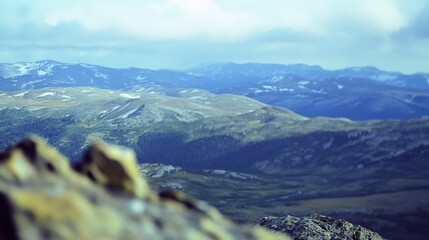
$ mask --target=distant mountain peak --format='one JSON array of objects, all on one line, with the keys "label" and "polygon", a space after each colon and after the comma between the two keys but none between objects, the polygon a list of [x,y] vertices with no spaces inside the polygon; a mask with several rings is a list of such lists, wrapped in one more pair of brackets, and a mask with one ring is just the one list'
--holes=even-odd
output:
[{"label": "distant mountain peak", "polygon": [[352,67],[344,68],[343,70],[358,72],[363,72],[361,71],[370,72],[380,72],[381,70],[376,67],[372,66],[363,66],[359,67]]},{"label": "distant mountain peak", "polygon": [[[382,119],[405,119],[429,115],[429,74],[418,74],[408,75],[396,72],[387,72],[372,66],[353,67],[336,70],[325,70],[321,66],[304,64],[238,63],[229,62],[225,63],[212,63],[199,66],[188,71],[182,71],[166,69],[156,70],[137,68],[111,68],[89,64],[70,64],[49,60],[43,60],[35,62],[25,62],[10,64],[0,64],[0,91],[12,91],[53,87],[94,87],[115,90],[138,92],[177,96],[179,92],[185,89],[203,89],[212,93],[229,93],[247,96],[268,104],[288,108],[302,115],[313,117],[318,116],[343,117],[355,120]],[[203,100],[203,96],[193,96]]]}]

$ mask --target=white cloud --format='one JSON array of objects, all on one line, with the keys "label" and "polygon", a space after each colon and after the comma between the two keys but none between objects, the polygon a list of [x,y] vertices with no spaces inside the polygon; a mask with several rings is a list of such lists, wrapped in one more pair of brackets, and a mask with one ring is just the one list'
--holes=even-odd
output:
[{"label": "white cloud", "polygon": [[[366,27],[384,33],[388,33],[392,32],[397,31],[406,26],[407,21],[400,9],[398,5],[392,0],[362,0],[358,2],[353,2],[347,6],[344,6],[348,9],[344,12],[348,16],[342,16],[347,19],[351,19],[357,22],[361,25],[366,25]],[[335,20],[340,22],[340,18]]]},{"label": "white cloud", "polygon": [[241,12],[238,10],[229,11],[220,7],[213,0],[166,0],[162,1],[131,1],[127,4],[117,1],[92,1],[84,6],[77,4],[71,8],[60,11],[55,11],[46,16],[45,21],[52,26],[65,22],[69,22],[74,21],[78,22],[88,29],[93,30],[100,30],[108,28],[114,28],[125,34],[129,34],[147,39],[179,39],[199,37],[207,37],[218,40],[224,39],[225,40],[240,38],[249,33],[257,24],[251,14]]},{"label": "white cloud", "polygon": [[[267,19],[272,20],[266,25],[279,26],[283,26],[292,30],[318,34],[331,34],[339,28],[342,28],[351,32],[361,31],[353,27],[359,26],[363,29],[369,29],[378,31],[385,33],[399,30],[406,25],[406,21],[397,3],[392,0],[350,0],[346,1],[342,0],[327,0],[321,1],[303,0],[299,1],[289,0],[281,0],[275,8],[271,7],[275,14],[270,16],[266,15]],[[265,14],[273,14],[267,7]]]},{"label": "white cloud", "polygon": [[404,27],[406,22],[397,4],[392,0],[351,0],[347,1],[337,0],[314,1],[306,0],[297,1],[293,0],[272,0],[261,3],[247,0],[236,0],[234,5],[229,4],[225,1],[217,0],[154,0],[141,1],[131,0],[126,2],[110,0],[104,1],[82,1],[69,2],[69,7],[57,9],[53,8],[46,12],[45,21],[52,26],[60,23],[74,21],[78,22],[88,29],[95,31],[108,28],[114,28],[123,33],[147,39],[182,39],[200,37],[212,40],[237,40],[252,36],[268,30],[284,28],[300,32],[311,33],[317,35],[330,34],[343,24],[343,29],[359,25],[385,33],[396,31]]},{"label": "white cloud", "polygon": [[[165,67],[165,63],[191,65],[206,61],[255,61],[292,63],[299,62],[322,64],[326,63],[334,67],[349,65],[363,65],[385,63],[389,59],[402,59],[397,61],[392,60],[387,65],[403,67],[402,62],[427,57],[428,48],[425,12],[420,20],[415,20],[429,0],[355,0],[159,0],[40,0],[36,1],[20,0],[0,0],[0,49],[0,54],[5,60],[17,55],[18,49],[22,59],[31,54],[36,58],[56,58],[68,54],[70,59],[76,58],[97,59],[126,66],[145,58],[147,63],[160,63],[160,67]],[[422,42],[415,44],[419,35]],[[81,57],[75,54],[81,50]],[[417,63],[409,68],[417,68]],[[417,46],[412,49],[409,45]]]},{"label": "white cloud", "polygon": [[406,26],[406,20],[399,8],[393,1],[387,0],[381,0],[375,1],[367,0],[363,8],[364,12],[368,13],[369,17],[372,21],[372,23],[376,24],[382,30],[390,32],[397,31]]}]

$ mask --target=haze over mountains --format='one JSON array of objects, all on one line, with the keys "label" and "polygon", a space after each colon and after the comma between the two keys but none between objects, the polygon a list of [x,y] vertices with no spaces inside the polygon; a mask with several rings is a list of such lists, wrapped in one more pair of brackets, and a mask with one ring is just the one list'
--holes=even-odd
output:
[{"label": "haze over mountains", "polygon": [[[343,174],[360,172],[366,176],[404,171],[426,175],[429,135],[428,117],[421,117],[429,108],[429,94],[425,74],[407,75],[383,72],[374,68],[357,68],[334,71],[328,71],[316,66],[301,65],[233,64],[218,64],[199,67],[185,72],[168,70],[114,69],[84,64],[66,64],[50,61],[31,63],[3,64],[1,72],[5,84],[0,86],[8,92],[0,93],[1,131],[3,135],[0,145],[4,147],[32,132],[46,137],[72,159],[77,159],[76,149],[83,149],[93,138],[100,138],[136,149],[140,161],[175,165],[190,169],[218,169],[283,174],[332,173]],[[261,98],[267,102],[276,101],[281,105],[290,105],[318,115],[338,114],[342,117],[368,118],[382,114],[384,118],[409,117],[419,114],[417,118],[404,121],[380,121],[354,122],[344,118],[335,119],[322,117],[310,118],[281,107],[271,106],[255,100]],[[229,94],[231,92],[255,98]]]},{"label": "haze over mountains", "polygon": [[[80,158],[79,152],[96,138],[133,148],[141,162],[157,163],[154,183],[161,188],[185,189],[193,195],[212,203],[237,221],[248,222],[270,214],[285,212],[303,215],[313,211],[338,216],[363,225],[393,239],[403,239],[407,234],[402,229],[412,229],[420,239],[424,239],[426,221],[429,214],[429,170],[429,118],[422,115],[428,115],[429,102],[428,74],[406,75],[381,71],[374,68],[353,68],[334,71],[325,70],[317,66],[261,64],[213,64],[184,71],[136,69],[114,69],[84,64],[67,64],[50,61],[29,63],[1,64],[0,116],[0,147],[4,148],[31,132],[42,136],[73,160]],[[378,121],[353,121],[345,118],[362,120],[375,118],[386,119]],[[403,217],[412,218],[407,226],[403,226]],[[311,117],[316,115],[335,116],[341,118]],[[296,113],[281,106],[290,106]],[[389,118],[401,118],[404,120],[385,120]]]},{"label": "haze over mountains", "polygon": [[[60,232],[69,237],[87,228],[95,238],[111,239],[109,233],[128,239],[141,230],[177,230],[182,223],[188,227],[166,238],[201,239],[201,229],[208,239],[227,239],[231,233],[205,219],[217,217],[204,210],[206,203],[197,203],[190,198],[204,200],[237,223],[250,224],[265,223],[272,229],[291,232],[292,238],[320,240],[355,239],[428,240],[429,232],[429,49],[429,0],[350,0],[303,1],[295,0],[140,0],[128,1],[108,0],[39,1],[16,0],[2,1],[0,12],[0,140],[0,239],[33,238],[58,238],[50,233]],[[189,222],[148,202],[132,198],[122,193],[143,197],[139,173],[146,176],[153,189],[162,194],[148,194],[148,198],[164,205],[163,199],[180,203],[178,210],[192,210],[201,218],[190,215]],[[33,135],[11,148],[16,143],[31,134],[43,137],[52,148]],[[98,183],[96,188],[87,187],[86,181]],[[147,239],[159,239],[166,234],[156,234]],[[132,149],[123,152],[114,144]],[[55,155],[56,150],[68,158]]]},{"label": "haze over mountains", "polygon": [[[176,92],[177,96],[168,96],[151,93],[119,91],[89,87],[53,87],[0,93],[0,147],[3,148],[32,132],[42,136],[73,160],[80,159],[79,152],[95,139],[101,139],[133,148],[141,162],[156,163],[156,171],[148,176],[155,176],[154,183],[161,189],[184,189],[194,196],[210,202],[237,221],[252,222],[263,216],[285,213],[300,215],[317,212],[340,217],[365,226],[393,239],[404,239],[410,229],[423,240],[426,230],[422,225],[427,224],[429,185],[429,150],[429,119],[425,117],[403,121],[394,120],[355,122],[346,119],[310,118],[302,116],[283,108],[270,106],[247,97],[229,94],[217,95],[203,90],[187,89]],[[403,226],[405,218],[411,218],[406,223],[411,225]],[[164,166],[159,163],[183,167]]]},{"label": "haze over mountains", "polygon": [[[406,121],[354,122],[342,119],[315,118],[309,119],[282,108],[268,106],[249,98],[235,95],[215,95],[202,90],[182,90],[177,97],[166,96],[146,93],[130,93],[84,87],[86,88],[49,88],[34,90],[29,90],[0,94],[0,111],[2,115],[3,144],[10,143],[31,131],[51,139],[63,152],[73,155],[76,147],[83,148],[91,138],[96,136],[131,147],[136,150],[141,161],[170,164],[194,169],[221,168],[240,170],[255,170],[266,173],[291,171],[308,172],[354,171],[358,169],[386,169],[399,167],[405,162],[418,161],[429,154],[425,147],[429,145],[429,131],[428,118],[424,118]],[[417,168],[417,172],[423,169]]]},{"label": "haze over mountains", "polygon": [[68,64],[51,61],[38,61],[40,62],[0,64],[0,90],[11,91],[49,87],[77,87],[88,86],[115,90],[150,93],[174,96],[179,96],[180,91],[190,88],[203,89],[213,93],[229,93],[247,96],[271,105],[285,107],[305,116],[312,117],[319,116],[342,117],[354,120],[387,119],[407,119],[429,115],[429,74],[421,73],[408,75],[397,72],[386,72],[373,67],[356,67],[337,70],[326,70],[318,66],[312,66],[301,64],[288,65],[251,63],[247,64],[211,64],[198,67],[185,71],[140,69],[136,68],[116,69],[86,64]]}]

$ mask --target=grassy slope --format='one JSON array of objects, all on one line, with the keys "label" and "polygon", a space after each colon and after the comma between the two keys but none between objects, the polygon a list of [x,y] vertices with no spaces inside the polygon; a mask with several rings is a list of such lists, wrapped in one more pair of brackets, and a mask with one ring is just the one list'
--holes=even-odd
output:
[{"label": "grassy slope", "polygon": [[[167,162],[175,159],[176,163],[187,161],[190,166],[200,163],[200,169],[209,166],[219,169],[220,165],[206,164],[224,159],[223,167],[254,171],[254,163],[269,160],[263,171],[276,174],[258,175],[258,180],[236,180],[196,173],[180,173],[155,181],[155,185],[167,181],[182,182],[185,186],[185,191],[198,198],[208,201],[239,222],[253,222],[265,215],[304,214],[315,211],[340,216],[380,232],[386,236],[396,239],[404,233],[413,231],[423,236],[425,229],[417,227],[427,219],[429,192],[428,171],[429,167],[427,147],[429,123],[427,118],[403,122],[397,121],[369,122],[356,123],[345,120],[320,118],[307,119],[282,109],[269,107],[243,97],[207,95],[202,99],[197,95],[192,95],[187,98],[177,98],[146,94],[140,94],[139,100],[121,96],[122,92],[83,88],[70,89],[42,89],[19,96],[15,93],[0,95],[0,132],[2,136],[0,146],[4,147],[31,132],[47,137],[49,141],[73,159],[78,159],[82,148],[95,138],[100,138],[137,149],[141,161],[156,161],[155,157],[169,152]],[[152,155],[147,154],[149,146],[139,144],[140,140],[149,133],[179,134],[178,141],[173,145],[171,140],[157,142],[154,136],[147,138],[147,142],[154,142]],[[407,151],[389,158],[372,161],[381,156],[386,156],[402,148]],[[133,109],[142,109],[135,116],[128,118],[119,118]],[[55,96],[37,97],[47,92],[56,92]],[[117,106],[121,106],[103,118],[102,112],[112,110]],[[66,100],[61,95],[69,96],[73,100]],[[364,165],[363,169],[356,168],[360,164]],[[402,223],[403,227],[394,227]]]},{"label": "grassy slope", "polygon": [[399,176],[395,178],[381,180],[377,179],[369,179],[333,178],[329,175],[276,176],[270,175],[255,175],[259,178],[242,180],[215,175],[210,175],[194,172],[180,171],[160,178],[150,179],[152,185],[159,186],[168,182],[176,182],[183,186],[185,192],[197,198],[205,200],[219,208],[224,213],[238,222],[248,224],[255,223],[259,218],[270,215],[277,216],[283,216],[287,214],[302,216],[315,212],[344,218],[354,223],[359,224],[378,232],[389,239],[405,239],[413,228],[414,239],[425,239],[427,230],[421,225],[426,222],[429,211],[429,176]]}]

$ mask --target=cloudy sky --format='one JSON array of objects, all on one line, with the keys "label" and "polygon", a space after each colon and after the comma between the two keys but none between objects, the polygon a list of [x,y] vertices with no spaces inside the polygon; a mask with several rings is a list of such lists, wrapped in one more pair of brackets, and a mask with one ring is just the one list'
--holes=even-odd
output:
[{"label": "cloudy sky", "polygon": [[329,69],[351,66],[373,65],[383,69],[407,72],[429,72],[429,0],[243,0],[37,0],[0,0],[0,62],[30,61],[48,59],[72,63],[89,63],[115,67],[178,68],[182,69],[210,62],[231,62],[298,63],[317,64]]}]

